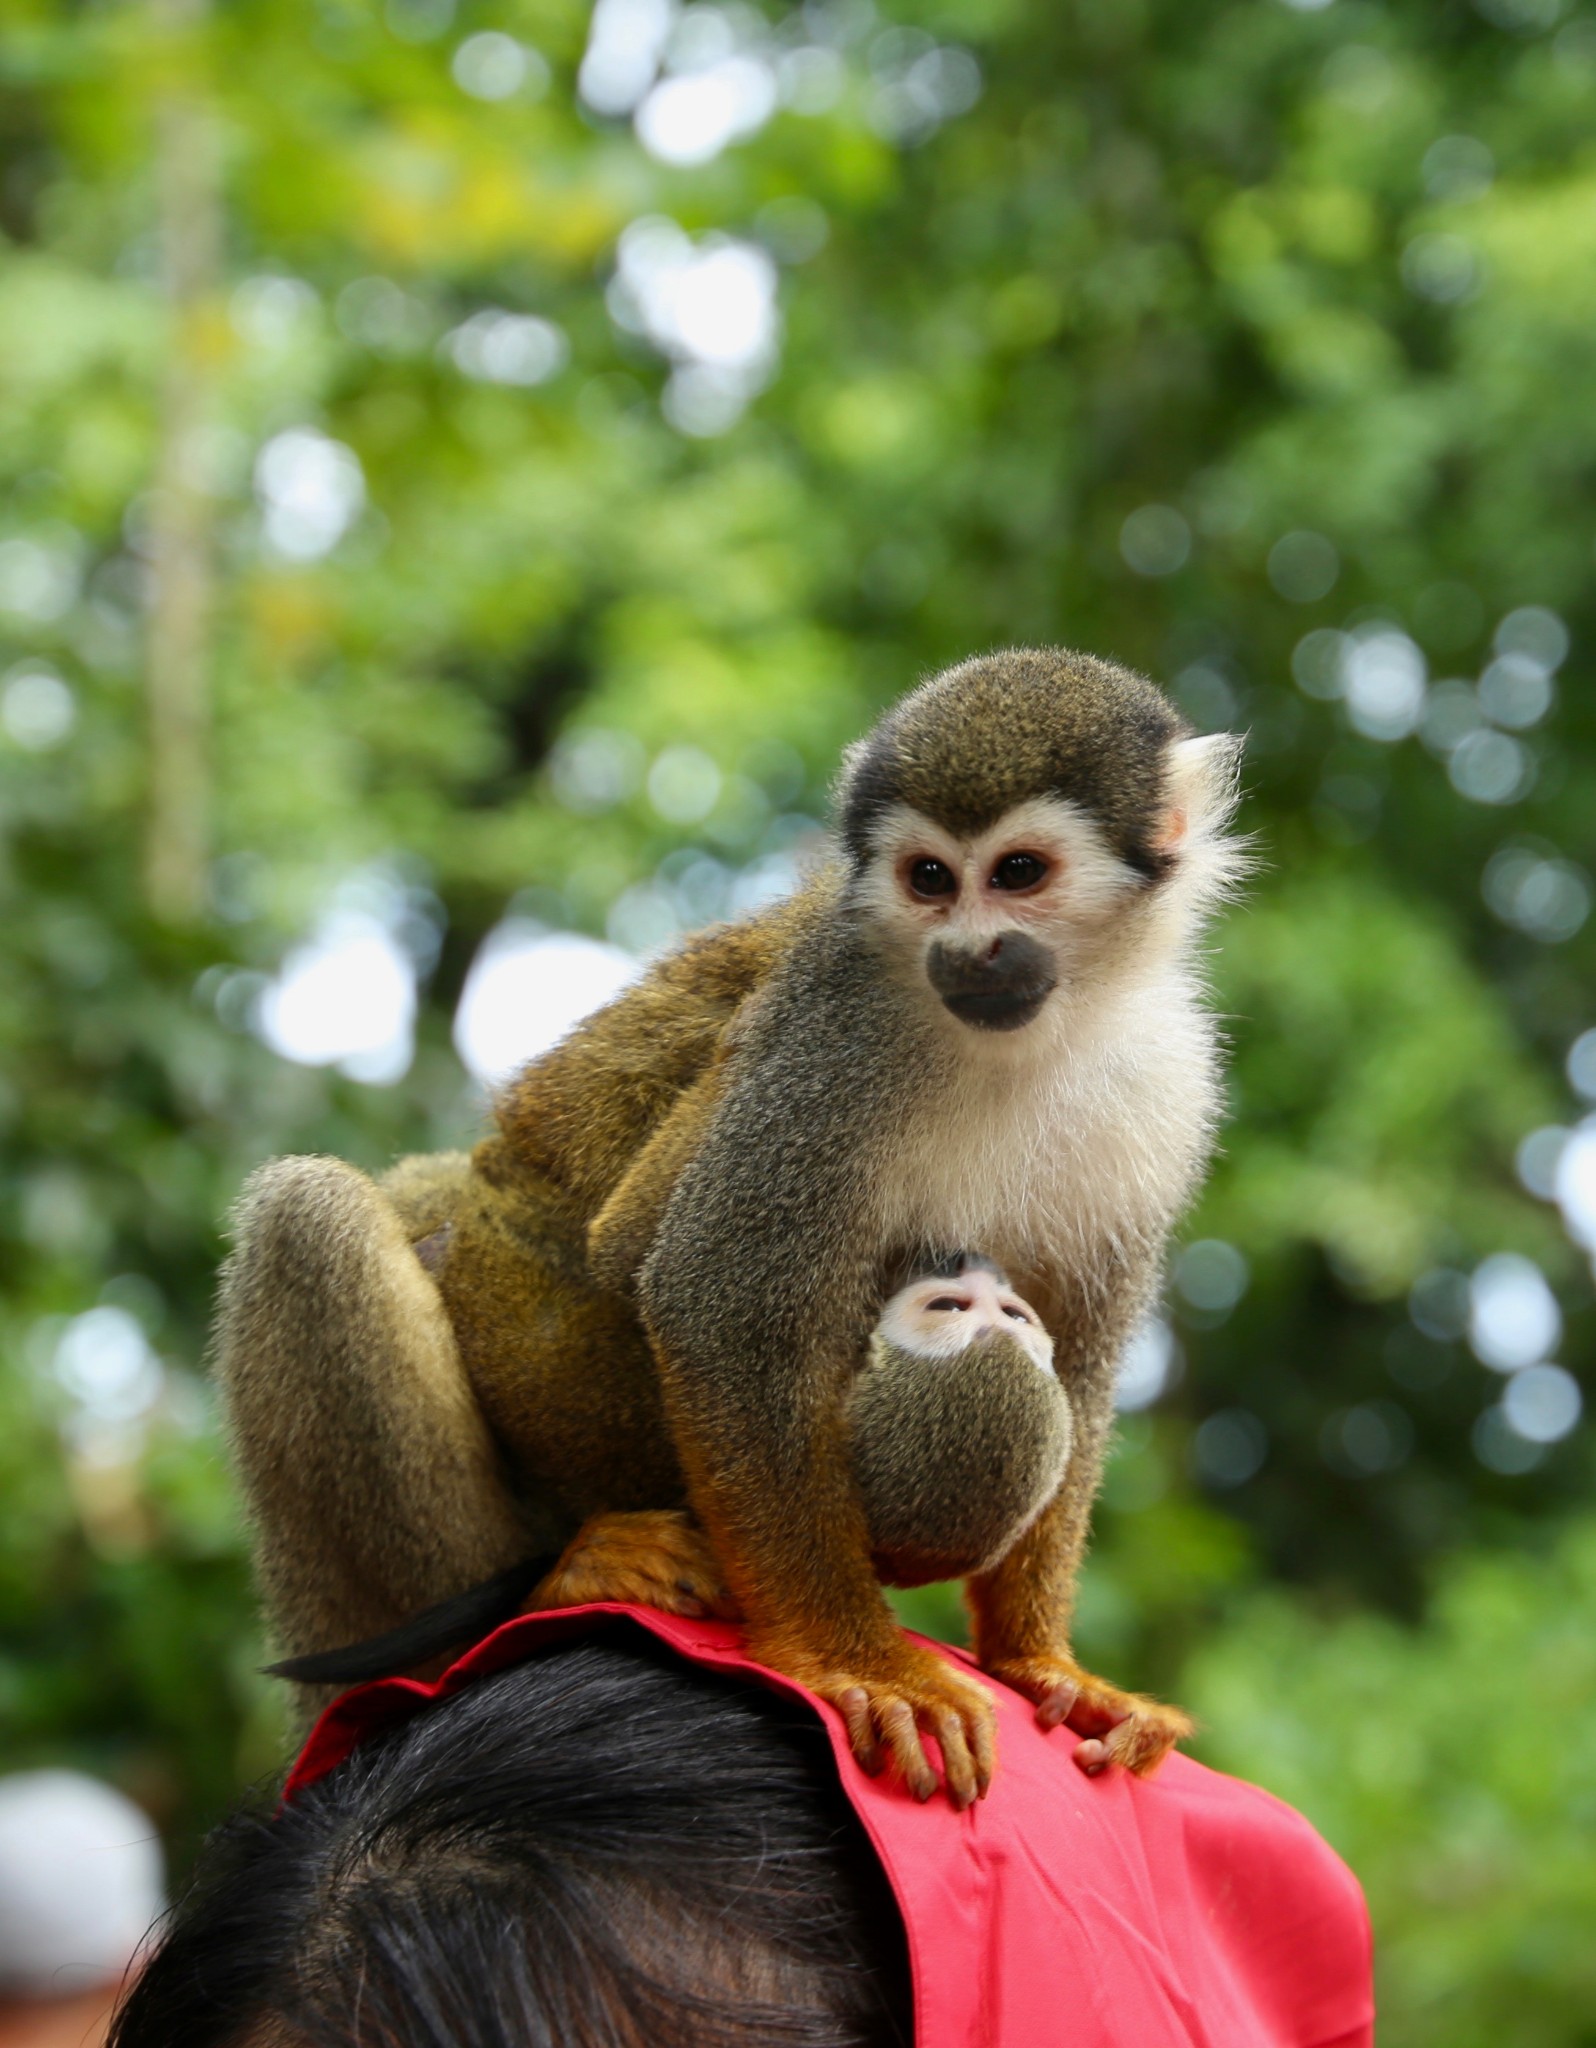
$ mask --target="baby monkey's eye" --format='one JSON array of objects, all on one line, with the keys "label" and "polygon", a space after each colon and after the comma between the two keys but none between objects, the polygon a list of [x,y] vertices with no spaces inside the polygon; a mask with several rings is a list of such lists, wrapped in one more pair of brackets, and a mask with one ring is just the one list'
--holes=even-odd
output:
[{"label": "baby monkey's eye", "polygon": [[1031,1319],[1026,1310],[1015,1304],[1004,1304],[1004,1312],[1009,1318],[1028,1323]]},{"label": "baby monkey's eye", "polygon": [[953,1312],[963,1311],[969,1307],[969,1301],[959,1298],[944,1296],[931,1301],[927,1305],[928,1311]]},{"label": "baby monkey's eye", "polygon": [[912,893],[923,898],[932,898],[957,894],[957,877],[948,866],[939,860],[923,858],[913,862],[908,871],[908,884]]},{"label": "baby monkey's eye", "polygon": [[1041,857],[1028,852],[1014,852],[999,861],[991,875],[991,886],[1001,890],[1015,892],[1027,890],[1041,882],[1049,872],[1049,863]]}]

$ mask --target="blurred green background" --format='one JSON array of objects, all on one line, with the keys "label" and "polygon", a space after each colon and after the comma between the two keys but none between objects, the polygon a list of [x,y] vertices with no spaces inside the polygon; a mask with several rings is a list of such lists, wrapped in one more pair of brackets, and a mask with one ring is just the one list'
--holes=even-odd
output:
[{"label": "blurred green background", "polygon": [[[1147,669],[1201,726],[1249,733],[1246,816],[1265,866],[1213,959],[1236,1058],[1226,1152],[1173,1260],[1165,1318],[1138,1343],[1083,1602],[1083,1653],[1203,1715],[1202,1753],[1295,1799],[1355,1863],[1375,1909],[1389,2044],[1596,2043],[1596,1517],[1579,1387],[1596,1349],[1596,1005],[1591,1001],[1596,637],[1596,12],[1559,0],[1383,7],[1366,0],[816,0],[800,8],[667,0],[9,2],[0,91],[0,1765],[74,1760],[127,1786],[159,1817],[178,1858],[280,1744],[202,1362],[226,1207],[251,1164],[281,1150],[330,1150],[371,1166],[480,1128],[483,1078],[675,933],[788,885],[843,744],[926,669],[1001,642],[1066,641]],[[915,1618],[955,1629],[953,1602],[932,1594]]]}]

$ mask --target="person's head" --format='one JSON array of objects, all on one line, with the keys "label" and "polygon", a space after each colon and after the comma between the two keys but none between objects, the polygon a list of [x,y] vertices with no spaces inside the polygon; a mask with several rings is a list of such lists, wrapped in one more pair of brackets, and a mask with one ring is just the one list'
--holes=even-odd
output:
[{"label": "person's head", "polygon": [[901,1923],[882,1869],[838,1784],[827,1738],[813,1715],[752,1687],[703,1673],[627,1633],[559,1647],[478,1682],[357,1747],[346,1761],[277,1811],[240,1813],[210,1840],[193,1885],[119,2015],[112,2048],[596,2048],[886,2047],[910,2040],[908,1972]]}]

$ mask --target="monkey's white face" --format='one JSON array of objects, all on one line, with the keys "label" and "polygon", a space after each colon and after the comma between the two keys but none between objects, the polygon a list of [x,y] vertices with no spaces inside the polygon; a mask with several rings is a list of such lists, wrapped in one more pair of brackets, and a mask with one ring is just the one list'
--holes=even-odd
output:
[{"label": "monkey's white face", "polygon": [[1169,857],[1169,871],[1155,882],[1121,858],[1088,810],[1070,799],[1044,795],[1015,806],[987,831],[964,839],[903,803],[886,811],[872,834],[870,856],[856,884],[856,897],[913,983],[934,992],[944,1013],[982,1035],[1021,1033],[1059,997],[1129,973],[1148,973],[1188,946],[1215,898],[1223,894],[1242,862],[1235,842],[1226,838],[1235,743],[1223,735],[1178,743],[1171,751],[1169,798],[1147,841],[1155,853]]},{"label": "monkey's white face", "polygon": [[1015,1339],[1040,1370],[1051,1370],[1053,1345],[1034,1310],[999,1276],[979,1268],[964,1271],[953,1279],[928,1278],[914,1281],[894,1295],[883,1310],[878,1332],[888,1342],[915,1355],[937,1360],[951,1360],[981,1336],[998,1330]]},{"label": "monkey's white face", "polygon": [[1147,890],[1145,880],[1116,856],[1091,818],[1078,806],[1062,798],[1039,798],[1010,810],[994,827],[964,840],[905,806],[895,807],[882,821],[859,893],[896,951],[910,954],[950,1015],[981,1031],[1011,1032],[1021,1029],[1040,1013],[1052,993],[1087,966],[1119,914]]}]

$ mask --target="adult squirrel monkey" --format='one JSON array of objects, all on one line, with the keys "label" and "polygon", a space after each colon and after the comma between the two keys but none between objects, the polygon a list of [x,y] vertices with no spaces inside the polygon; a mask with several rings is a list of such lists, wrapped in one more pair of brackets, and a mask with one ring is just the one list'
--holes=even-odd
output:
[{"label": "adult squirrel monkey", "polygon": [[1015,650],[962,663],[910,692],[850,754],[839,783],[835,857],[793,899],[689,941],[513,1080],[498,1103],[496,1132],[470,1154],[404,1162],[379,1185],[333,1160],[277,1161],[247,1188],[221,1296],[217,1353],[271,1627],[292,1656],[375,1633],[534,1554],[559,1550],[592,1515],[689,1507],[747,1627],[750,1652],[838,1704],[865,1765],[893,1757],[922,1797],[935,1783],[920,1738],[936,1737],[950,1794],[961,1804],[990,1777],[992,1710],[986,1688],[904,1637],[883,1600],[850,1449],[845,1401],[894,1278],[946,1246],[978,1246],[998,1261],[1047,1328],[1075,1432],[1064,1482],[1015,1544],[968,1581],[979,1664],[1084,1735],[1086,1760],[1149,1769],[1189,1726],[1177,1710],[1118,1690],[1076,1663],[1068,1637],[1074,1587],[1112,1419],[1116,1361],[1154,1295],[1169,1228],[1198,1185],[1219,1113],[1219,1058],[1197,958],[1203,925],[1242,867],[1231,837],[1239,743],[1195,736],[1155,686],[1119,667],[1061,650]]}]

